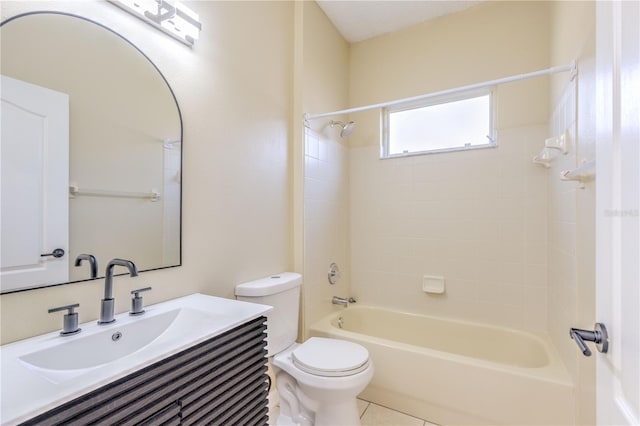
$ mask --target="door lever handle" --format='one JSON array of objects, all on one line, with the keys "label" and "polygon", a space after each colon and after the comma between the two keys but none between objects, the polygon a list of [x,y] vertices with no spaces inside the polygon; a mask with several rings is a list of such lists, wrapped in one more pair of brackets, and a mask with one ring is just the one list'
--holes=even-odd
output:
[{"label": "door lever handle", "polygon": [[52,253],[41,254],[40,256],[42,257],[46,257],[51,256],[55,258],[59,258],[64,256],[65,252],[64,250],[60,248],[55,248]]},{"label": "door lever handle", "polygon": [[591,352],[585,342],[586,341],[595,343],[598,351],[602,353],[607,353],[608,349],[608,334],[605,326],[601,323],[595,323],[593,331],[575,328],[571,328],[569,335],[577,344],[584,356],[591,356]]}]

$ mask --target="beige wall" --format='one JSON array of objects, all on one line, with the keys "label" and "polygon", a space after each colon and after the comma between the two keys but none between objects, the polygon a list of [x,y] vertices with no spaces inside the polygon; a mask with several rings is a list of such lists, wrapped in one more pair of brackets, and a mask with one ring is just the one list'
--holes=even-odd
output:
[{"label": "beige wall", "polygon": [[[348,142],[353,146],[350,153],[352,290],[363,302],[417,312],[473,320],[546,332],[547,283],[546,232],[546,172],[530,160],[544,142],[548,112],[548,79],[539,78],[500,86],[497,90],[498,148],[385,160],[378,160],[379,115],[377,111],[351,115],[360,125]],[[548,49],[549,5],[543,2],[498,2],[480,5],[468,10],[353,45],[350,69],[350,104],[360,105],[418,95],[542,69],[549,67]],[[429,295],[422,292],[423,275],[445,276],[447,291],[442,295]]]},{"label": "beige wall", "polygon": [[[549,8],[547,2],[497,2],[484,4],[399,31],[351,45],[349,100],[352,107],[419,95],[546,68],[549,64],[548,49]],[[548,114],[547,101],[548,83],[546,78],[540,78],[499,87],[498,128],[546,123]],[[374,145],[379,141],[379,111],[352,114],[359,125],[359,131],[349,139],[350,146]],[[516,103],[519,108],[511,108]]]},{"label": "beige wall", "polygon": [[[305,129],[304,176],[304,288],[303,296],[304,316],[303,329],[338,307],[331,304],[331,296],[350,296],[349,224],[348,150],[344,139],[339,138],[339,128],[329,126],[329,119],[309,121],[310,129]],[[347,107],[348,87],[349,46],[315,2],[303,2],[304,13],[303,36],[302,101],[304,112],[310,113],[337,110]],[[331,262],[336,262],[342,272],[338,284],[330,285],[326,276]],[[338,120],[346,117],[331,117]]]},{"label": "beige wall", "polygon": [[[380,161],[377,147],[355,147],[350,151],[352,292],[363,303],[430,315],[481,322],[541,332],[546,332],[547,281],[546,236],[546,171],[530,162],[546,135],[546,126],[534,125],[502,130],[498,133],[499,148]],[[446,279],[446,293],[428,295],[421,290],[424,275],[441,276]]]},{"label": "beige wall", "polygon": [[548,182],[549,202],[548,206],[549,270],[549,332],[576,385],[576,424],[595,424],[595,363],[593,357],[584,357],[567,334],[569,327],[592,328],[595,318],[595,182],[588,182],[583,190],[574,182],[563,182],[556,178],[562,170],[572,169],[595,157],[595,2],[553,2],[551,8],[552,16],[550,53],[553,63],[567,63],[574,59],[578,61],[579,74],[574,82],[568,82],[565,76],[557,76],[552,79],[552,113],[549,119],[549,134],[554,135],[569,129],[570,141],[570,153],[553,161]]},{"label": "beige wall", "polygon": [[[303,106],[304,112],[312,114],[347,108],[349,93],[349,79],[348,75],[350,52],[350,46],[343,38],[319,6],[313,1],[302,2],[304,10],[303,45],[304,58],[303,63]],[[334,140],[340,141],[336,128],[332,129],[328,125],[330,118],[309,121],[310,128],[325,135]],[[346,117],[331,117],[337,121]]]},{"label": "beige wall", "polygon": [[[127,312],[131,289],[152,285],[153,290],[145,295],[146,304],[196,292],[232,298],[235,284],[292,268],[290,216],[290,135],[293,59],[293,4],[289,2],[192,2],[188,5],[200,15],[203,25],[201,37],[192,50],[106,2],[2,2],[2,19],[29,10],[60,10],[74,13],[96,20],[116,30],[140,48],[162,71],[174,90],[183,115],[184,138],[183,209],[183,267],[146,273],[135,279],[120,277],[115,279],[116,312]],[[60,315],[47,315],[47,308],[78,302],[81,322],[97,319],[103,282],[74,284],[1,296],[1,338],[4,343],[58,329],[62,322]]]}]

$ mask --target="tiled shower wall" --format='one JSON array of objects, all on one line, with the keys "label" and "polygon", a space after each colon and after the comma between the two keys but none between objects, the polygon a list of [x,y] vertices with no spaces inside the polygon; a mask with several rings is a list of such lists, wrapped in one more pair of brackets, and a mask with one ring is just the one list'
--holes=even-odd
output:
[{"label": "tiled shower wall", "polygon": [[[432,315],[470,320],[538,331],[546,331],[547,300],[547,170],[531,162],[532,158],[543,146],[548,127],[541,125],[499,130],[497,148],[380,160],[378,146],[352,148],[349,153],[350,199],[351,290],[362,303]],[[427,294],[422,291],[423,275],[443,276],[447,282],[445,294]]]},{"label": "tiled shower wall", "polygon": [[549,244],[548,252],[549,272],[549,293],[548,297],[549,315],[549,323],[554,325],[549,332],[566,365],[570,366],[575,364],[572,360],[576,355],[577,351],[572,340],[567,338],[569,327],[574,327],[577,311],[576,236],[576,194],[578,183],[562,181],[558,177],[562,170],[573,170],[577,165],[576,152],[576,88],[574,83],[570,83],[567,87],[552,114],[549,124],[549,135],[558,135],[566,130],[568,135],[569,151],[566,155],[557,155],[551,163],[550,173],[555,179],[549,179],[549,203],[548,208],[549,228],[548,232]]},{"label": "tiled shower wall", "polygon": [[[304,240],[304,311],[305,329],[311,324],[339,307],[330,303],[333,296],[349,297],[349,227],[348,149],[343,145],[309,129],[305,129]],[[342,275],[335,285],[329,284],[327,276],[329,265],[333,262],[338,263]]]},{"label": "tiled shower wall", "polygon": [[595,293],[595,180],[585,182],[583,188],[578,182],[562,181],[558,178],[561,170],[570,170],[595,157],[595,124],[593,107],[595,100],[595,80],[592,61],[581,61],[580,75],[576,86],[575,81],[568,84],[559,99],[549,122],[549,135],[555,135],[568,130],[569,138],[569,153],[565,156],[558,156],[551,164],[548,186],[549,200],[548,207],[549,271],[548,318],[550,336],[575,384],[576,402],[576,424],[593,424],[595,420],[595,364],[592,357],[584,357],[568,334],[569,327],[590,328],[596,320]]}]

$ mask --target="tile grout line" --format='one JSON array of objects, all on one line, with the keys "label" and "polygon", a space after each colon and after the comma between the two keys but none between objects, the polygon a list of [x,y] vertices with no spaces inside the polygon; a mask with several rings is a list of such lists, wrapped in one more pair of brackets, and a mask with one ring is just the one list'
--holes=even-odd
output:
[{"label": "tile grout line", "polygon": [[367,400],[367,405],[360,416],[360,419],[362,419],[367,411],[371,405],[372,403],[368,401]]}]

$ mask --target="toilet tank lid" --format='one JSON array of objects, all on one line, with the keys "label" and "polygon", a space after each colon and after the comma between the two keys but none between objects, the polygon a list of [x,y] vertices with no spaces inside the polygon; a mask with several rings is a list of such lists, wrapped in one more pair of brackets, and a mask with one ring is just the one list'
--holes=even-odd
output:
[{"label": "toilet tank lid", "polygon": [[282,273],[263,278],[257,280],[239,284],[235,288],[235,295],[253,297],[265,296],[279,293],[300,286],[302,282],[302,278],[301,274],[290,272],[284,272]]}]

